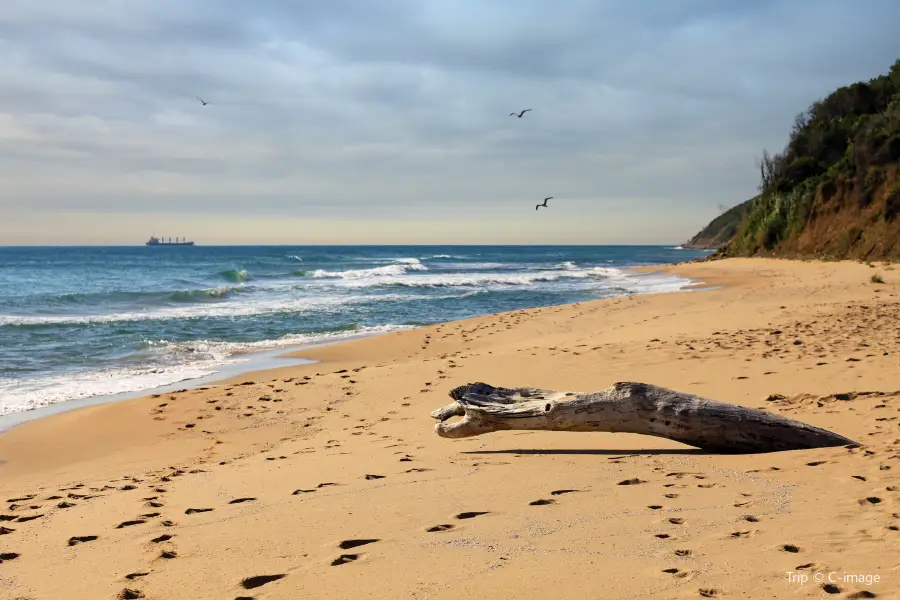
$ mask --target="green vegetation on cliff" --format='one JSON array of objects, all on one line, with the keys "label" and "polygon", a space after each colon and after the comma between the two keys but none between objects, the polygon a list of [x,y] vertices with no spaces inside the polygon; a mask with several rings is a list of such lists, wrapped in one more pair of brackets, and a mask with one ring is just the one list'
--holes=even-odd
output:
[{"label": "green vegetation on cliff", "polygon": [[717,249],[725,245],[732,240],[735,235],[743,217],[755,198],[737,205],[727,210],[714,219],[701,231],[682,246],[686,248],[707,249]]},{"label": "green vegetation on cliff", "polygon": [[813,256],[825,258],[900,258],[900,63],[898,59],[888,74],[840,88],[796,117],[787,145],[782,152],[771,156],[765,151],[759,163],[761,177],[760,194],[749,206],[733,239],[723,253],[728,256],[751,255]]}]

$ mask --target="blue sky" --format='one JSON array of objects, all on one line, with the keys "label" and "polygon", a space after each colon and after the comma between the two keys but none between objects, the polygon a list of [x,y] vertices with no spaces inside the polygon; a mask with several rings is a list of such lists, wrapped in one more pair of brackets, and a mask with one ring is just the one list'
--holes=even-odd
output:
[{"label": "blue sky", "polygon": [[[763,148],[781,150],[795,114],[839,86],[885,73],[900,55],[900,4],[896,0],[684,1],[518,0],[330,0],[326,2],[275,0],[91,0],[4,0],[0,18],[0,244],[140,243],[151,234],[193,237],[200,243],[667,243],[684,241],[720,211],[755,194],[758,174],[754,161]],[[534,203],[552,194],[549,210],[534,211]],[[522,107],[534,109],[522,119],[507,116]]]}]

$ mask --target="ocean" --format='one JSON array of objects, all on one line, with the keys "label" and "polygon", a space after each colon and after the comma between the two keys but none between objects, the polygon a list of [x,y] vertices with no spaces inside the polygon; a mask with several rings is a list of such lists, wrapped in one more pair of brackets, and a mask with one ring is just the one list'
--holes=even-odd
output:
[{"label": "ocean", "polygon": [[691,282],[685,279],[660,273],[639,275],[628,270],[632,266],[678,262],[705,255],[704,251],[655,246],[373,247],[207,247],[0,247],[0,416],[69,401],[139,391],[206,376],[240,365],[254,351],[325,342],[517,309],[561,304],[626,294],[679,291]]}]

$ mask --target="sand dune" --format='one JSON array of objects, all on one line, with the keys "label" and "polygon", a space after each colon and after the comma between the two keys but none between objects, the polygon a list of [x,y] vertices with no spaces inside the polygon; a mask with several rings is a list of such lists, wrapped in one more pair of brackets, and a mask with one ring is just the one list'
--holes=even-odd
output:
[{"label": "sand dune", "polygon": [[[671,267],[718,289],[616,299],[518,311],[303,351],[321,363],[256,373],[210,387],[83,409],[24,424],[0,438],[0,599],[177,599],[500,598],[892,598],[900,584],[900,270],[847,263],[730,260]],[[590,391],[621,381],[641,381],[775,412],[854,438],[859,446],[740,456],[714,455],[668,440],[630,434],[503,432],[456,441],[436,437],[429,412],[445,403],[451,387],[476,380],[498,385]],[[888,283],[869,283],[876,270]]]}]

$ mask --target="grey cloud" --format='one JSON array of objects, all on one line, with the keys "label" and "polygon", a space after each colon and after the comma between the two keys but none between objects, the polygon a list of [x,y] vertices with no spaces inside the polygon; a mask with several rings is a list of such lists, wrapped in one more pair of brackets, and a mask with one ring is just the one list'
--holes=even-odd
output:
[{"label": "grey cloud", "polygon": [[[160,0],[96,1],[86,4],[60,0],[6,0],[0,24],[0,206],[15,210],[132,211],[143,205],[174,213],[205,209],[293,214],[300,202],[315,215],[376,214],[366,201],[378,198],[389,215],[413,209],[429,214],[453,214],[457,204],[495,208],[543,193],[593,200],[599,215],[605,203],[624,202],[637,223],[644,207],[672,204],[713,213],[717,204],[738,202],[756,191],[755,155],[765,147],[777,151],[785,142],[793,116],[835,87],[884,72],[900,54],[894,26],[900,19],[900,6],[893,0],[758,2],[715,0],[664,2],[506,0],[488,3],[471,0],[333,0],[329,2]],[[507,114],[522,107],[535,109],[520,121]],[[201,108],[197,94],[211,103]]]}]

